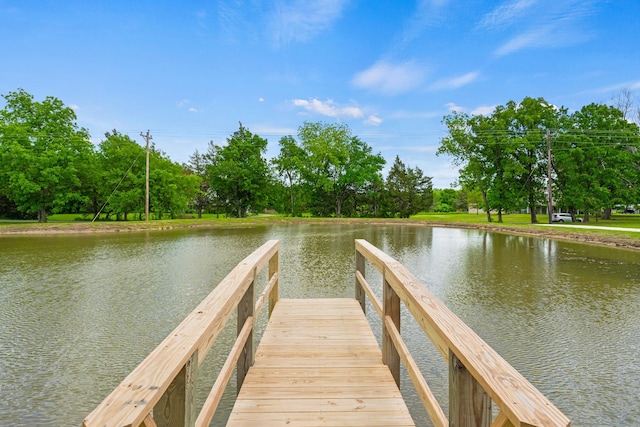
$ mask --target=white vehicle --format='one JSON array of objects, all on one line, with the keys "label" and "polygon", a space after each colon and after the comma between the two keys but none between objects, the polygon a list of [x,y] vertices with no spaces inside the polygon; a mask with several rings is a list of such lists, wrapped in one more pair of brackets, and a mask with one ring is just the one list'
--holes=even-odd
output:
[{"label": "white vehicle", "polygon": [[[570,213],[553,213],[552,216],[552,222],[558,222],[562,223],[567,222],[573,222],[573,219]],[[577,223],[578,222],[582,222],[580,218],[576,218]]]}]

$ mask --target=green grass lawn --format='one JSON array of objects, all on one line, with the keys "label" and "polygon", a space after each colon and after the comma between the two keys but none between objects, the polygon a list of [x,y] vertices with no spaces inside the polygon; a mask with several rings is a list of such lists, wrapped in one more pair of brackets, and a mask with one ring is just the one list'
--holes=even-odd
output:
[{"label": "green grass lawn", "polygon": [[[451,213],[422,213],[412,216],[410,219],[451,223],[487,223],[487,219],[486,214],[481,214],[461,212]],[[593,226],[635,228],[640,228],[640,215],[636,214],[613,214],[611,220],[596,219],[592,216],[589,223],[583,223]],[[503,214],[503,225],[519,225],[526,224],[530,225],[530,214]],[[548,224],[549,220],[548,215],[538,214],[537,219],[539,224]],[[497,215],[492,214],[493,224],[497,224]]]},{"label": "green grass lawn", "polygon": [[[35,221],[25,222],[7,222],[0,220],[0,226],[40,227],[44,228],[71,229],[76,224],[83,224],[84,228],[89,227],[98,229],[102,227],[132,229],[177,228],[199,226],[237,226],[261,224],[275,224],[279,223],[348,221],[355,223],[361,220],[351,218],[339,219],[310,217],[294,218],[285,215],[275,214],[256,215],[241,219],[235,218],[228,218],[224,215],[206,214],[199,220],[195,215],[176,219],[166,219],[149,221],[139,220],[137,215],[132,215],[128,221],[107,221],[101,220],[91,224],[92,217],[88,215],[76,214],[54,214],[49,217],[49,222],[45,224],[39,224]],[[633,228],[640,228],[640,215],[628,214],[614,214],[611,220],[593,219],[587,225],[599,227],[596,229],[571,228],[572,225],[586,225],[586,223],[566,224],[559,226],[557,232],[561,230],[584,233],[604,233],[636,239],[640,239],[640,233],[611,230],[610,227]],[[487,224],[487,219],[484,213],[422,213],[412,216],[409,220],[437,224]],[[530,227],[543,228],[530,224],[530,214],[504,214],[502,223],[496,222],[497,216],[493,215],[492,227]],[[548,224],[548,215],[538,215],[539,224]],[[391,219],[392,222],[403,223],[404,219]],[[372,221],[369,217],[361,221]],[[390,219],[379,219],[384,222]]]}]

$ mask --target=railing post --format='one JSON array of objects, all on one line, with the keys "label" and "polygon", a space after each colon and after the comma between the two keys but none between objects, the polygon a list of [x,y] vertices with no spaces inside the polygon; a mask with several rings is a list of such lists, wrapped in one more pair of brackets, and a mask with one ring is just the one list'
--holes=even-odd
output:
[{"label": "railing post", "polygon": [[451,350],[449,350],[449,420],[450,426],[481,427],[487,427],[491,426],[492,418],[491,401],[490,397]]},{"label": "railing post", "polygon": [[[356,274],[355,283],[355,298],[359,303],[364,313],[366,313],[366,294],[364,290],[358,280],[357,276]],[[365,276],[366,263],[365,265],[365,258],[356,248],[355,257],[355,262],[356,272],[360,272],[364,278]]]},{"label": "railing post", "polygon": [[387,280],[386,271],[386,267],[383,273],[383,295],[382,352],[383,363],[387,365],[398,387],[400,387],[400,356],[389,334],[385,325],[384,319],[388,316],[400,332],[400,299]]},{"label": "railing post", "polygon": [[275,283],[269,295],[269,303],[268,317],[270,318],[274,308],[279,298],[279,251],[276,251],[269,261],[268,281],[270,281],[274,274],[278,275]]},{"label": "railing post", "polygon": [[[253,365],[254,359],[254,334],[252,329],[240,355],[236,366],[237,370],[236,374],[237,380],[237,392],[238,394],[250,367]],[[254,292],[256,275],[256,271],[254,267],[253,277],[252,281],[244,295],[240,301],[237,308],[237,334],[239,335],[248,317],[254,316]]]},{"label": "railing post", "polygon": [[153,409],[153,418],[157,427],[191,427],[195,425],[196,416],[195,391],[198,362],[198,352],[196,351],[174,379]]}]

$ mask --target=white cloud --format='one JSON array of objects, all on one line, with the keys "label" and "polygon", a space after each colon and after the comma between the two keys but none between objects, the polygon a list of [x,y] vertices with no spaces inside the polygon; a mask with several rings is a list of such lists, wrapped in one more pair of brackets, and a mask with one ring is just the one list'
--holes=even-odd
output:
[{"label": "white cloud", "polygon": [[230,42],[236,42],[244,35],[242,30],[246,28],[250,28],[248,20],[245,14],[246,6],[242,0],[222,0],[217,3],[217,9],[218,25],[222,31],[226,40]]},{"label": "white cloud", "polygon": [[266,100],[262,97],[259,97],[258,100],[258,102],[262,103],[263,102]]},{"label": "white cloud", "polygon": [[443,11],[450,0],[421,0],[417,2],[416,9],[411,17],[405,23],[398,47],[404,47],[420,37],[425,31],[428,28],[438,24],[443,21]]},{"label": "white cloud", "polygon": [[417,64],[413,61],[408,61],[403,63],[395,64],[385,61],[379,61],[370,68],[355,75],[352,81],[353,86],[360,88],[376,90],[384,94],[394,95],[407,92],[420,86],[423,82],[426,76],[427,72],[426,68]]},{"label": "white cloud", "polygon": [[388,117],[395,119],[426,119],[438,117],[442,116],[442,111],[414,111],[398,110],[391,113]]},{"label": "white cloud", "polygon": [[492,29],[499,27],[510,26],[520,18],[524,15],[523,14],[535,4],[538,0],[516,0],[504,3],[496,8],[491,12],[483,16],[483,17],[479,24],[480,27]]},{"label": "white cloud", "polygon": [[288,44],[292,42],[304,42],[314,37],[324,31],[330,28],[333,23],[342,16],[342,12],[350,0],[317,0],[313,1],[303,0],[290,0],[277,2],[271,15],[270,25],[274,43],[277,47]]},{"label": "white cloud", "polygon": [[384,120],[374,115],[370,115],[365,121],[365,124],[376,126],[380,125],[383,121]]},{"label": "white cloud", "polygon": [[526,48],[535,47],[552,46],[563,42],[557,40],[552,32],[550,27],[543,27],[541,28],[537,28],[518,35],[500,46],[495,52],[495,56],[504,56]]},{"label": "white cloud", "polygon": [[[484,115],[491,114],[495,110],[495,106],[480,105],[476,107],[472,110],[470,112],[471,115]],[[468,111],[468,108],[458,105],[452,102],[445,104],[449,112],[455,112],[464,113]]]},{"label": "white cloud", "polygon": [[465,108],[461,106],[459,106],[452,102],[446,104],[445,105],[450,112],[465,112]]},{"label": "white cloud", "polygon": [[190,101],[186,99],[182,99],[182,100],[176,102],[176,107],[180,109],[188,107],[187,110],[188,112],[192,112],[192,113],[201,111],[196,108],[189,105],[192,103]]},{"label": "white cloud", "polygon": [[512,0],[504,3],[483,17],[478,25],[479,29],[510,32],[509,38],[493,52],[498,58],[528,48],[554,48],[573,45],[583,42],[591,38],[587,26],[583,24],[584,19],[596,13],[597,1],[591,0]]},{"label": "white cloud", "polygon": [[275,136],[294,135],[298,132],[295,128],[279,127],[275,127],[270,125],[264,124],[259,124],[252,126],[252,130],[261,135]]},{"label": "white cloud", "polygon": [[81,108],[76,104],[70,104],[69,107],[70,108],[75,111],[77,111]]},{"label": "white cloud", "polygon": [[310,100],[296,99],[292,101],[295,106],[303,108],[309,112],[335,118],[361,118],[365,115],[360,108],[352,106],[341,107],[337,106],[335,102],[330,99],[325,102],[323,102],[315,98]]},{"label": "white cloud", "polygon": [[606,93],[618,91],[625,89],[631,90],[632,91],[640,89],[640,80],[625,82],[609,86],[599,88],[594,90],[593,92],[598,93]]},{"label": "white cloud", "polygon": [[488,115],[494,112],[495,108],[495,106],[479,106],[472,110],[471,113],[473,115]]},{"label": "white cloud", "polygon": [[446,89],[455,89],[466,85],[476,80],[479,76],[479,72],[470,72],[461,76],[454,77],[437,81],[430,86],[430,88],[435,90]]}]

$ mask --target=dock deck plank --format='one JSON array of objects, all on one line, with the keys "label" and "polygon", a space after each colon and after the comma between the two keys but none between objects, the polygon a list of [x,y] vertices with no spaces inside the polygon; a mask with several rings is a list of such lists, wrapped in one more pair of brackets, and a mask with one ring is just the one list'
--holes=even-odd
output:
[{"label": "dock deck plank", "polygon": [[255,355],[255,364],[249,370],[227,423],[230,427],[257,426],[415,426],[407,407],[388,369],[382,362],[381,350],[356,299],[317,299],[309,300],[283,299],[277,303]]}]

